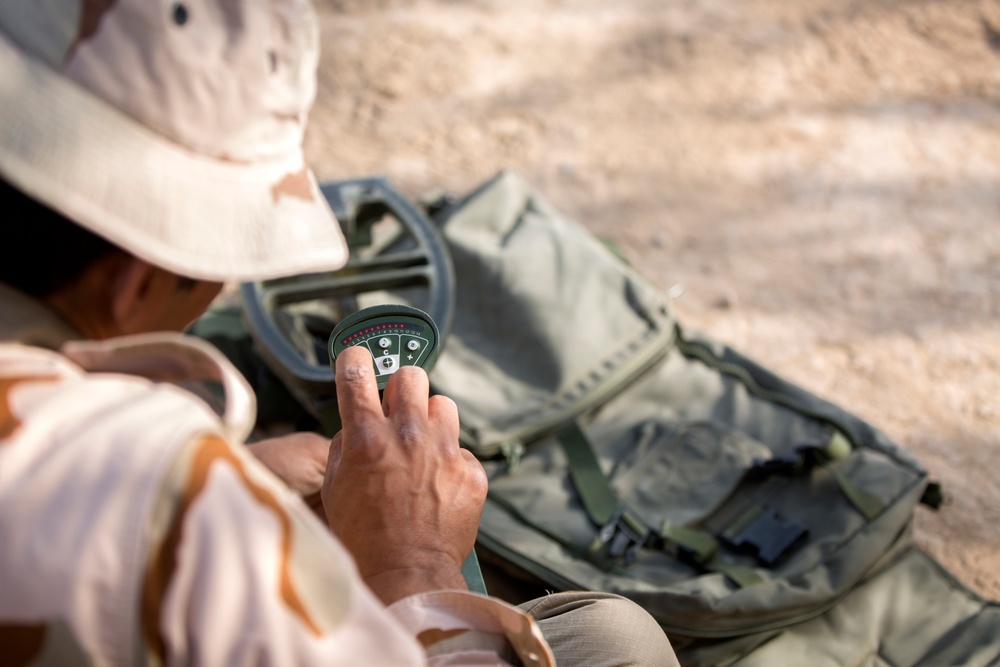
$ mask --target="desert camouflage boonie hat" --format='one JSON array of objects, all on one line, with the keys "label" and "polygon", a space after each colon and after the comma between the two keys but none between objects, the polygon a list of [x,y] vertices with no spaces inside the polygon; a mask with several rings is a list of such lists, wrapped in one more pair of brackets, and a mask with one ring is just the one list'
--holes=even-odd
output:
[{"label": "desert camouflage boonie hat", "polygon": [[346,261],[347,249],[339,227],[304,160],[301,145],[307,114],[314,98],[319,46],[316,16],[308,0],[1,0],[0,5],[0,175],[25,192],[145,260],[182,275],[213,280],[250,280],[337,268]]}]

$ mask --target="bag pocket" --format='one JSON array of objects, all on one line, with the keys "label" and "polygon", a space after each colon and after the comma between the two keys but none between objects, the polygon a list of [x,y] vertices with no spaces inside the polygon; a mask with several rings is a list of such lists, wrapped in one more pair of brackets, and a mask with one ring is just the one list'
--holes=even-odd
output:
[{"label": "bag pocket", "polygon": [[[756,461],[771,459],[771,452],[767,446],[723,424],[711,421],[682,423],[654,420],[645,422],[624,436],[630,453],[624,455],[608,474],[612,487],[618,497],[624,500],[653,527],[658,528],[665,520],[676,525],[695,525],[713,514],[737,489],[746,473]],[[612,443],[610,450],[623,450],[621,443]]]},{"label": "bag pocket", "polygon": [[438,217],[458,276],[454,323],[430,379],[434,390],[456,400],[461,418],[463,444],[481,458],[496,456],[512,443],[533,441],[607,400],[658,363],[670,352],[676,323],[664,296],[573,220],[562,215],[513,173],[503,172]]},{"label": "bag pocket", "polygon": [[[487,470],[492,471],[489,498],[481,524],[480,537],[537,577],[563,588],[584,588],[623,592],[636,585],[651,590],[692,583],[701,572],[697,566],[678,558],[677,554],[653,545],[640,549],[635,560],[626,564],[610,560],[593,547],[602,527],[595,524],[569,474],[570,463],[562,445],[555,436],[531,443],[525,455],[512,471],[506,464],[486,462]],[[699,421],[679,423],[652,418],[606,442],[597,455],[598,463],[616,498],[655,532],[666,523],[679,526],[695,525],[713,516],[740,488],[747,470],[758,460],[771,458],[767,446],[721,423]]]},{"label": "bag pocket", "polygon": [[[633,562],[609,561],[593,548],[602,528],[590,519],[569,472],[567,455],[554,437],[533,444],[513,472],[498,464],[490,483],[490,498],[481,521],[481,543],[557,589],[591,589],[617,593],[636,600],[656,618],[671,636],[695,637],[737,636],[792,624],[825,611],[862,578],[898,538],[924,485],[924,476],[874,449],[857,448],[844,458],[794,475],[754,475],[759,463],[772,460],[770,447],[728,424],[712,421],[675,422],[652,418],[603,443],[595,454],[617,500],[654,532],[656,537],[636,552]],[[672,538],[668,526],[680,526],[718,544],[712,562],[693,560]],[[844,487],[865,493],[882,507],[876,516],[864,516]],[[749,583],[733,576],[734,571],[753,574]],[[787,538],[769,557],[764,548]]]}]

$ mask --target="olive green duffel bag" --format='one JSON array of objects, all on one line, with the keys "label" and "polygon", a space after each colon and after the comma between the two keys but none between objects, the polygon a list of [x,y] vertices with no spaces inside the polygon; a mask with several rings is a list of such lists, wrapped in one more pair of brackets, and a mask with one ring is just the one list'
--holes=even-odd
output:
[{"label": "olive green duffel bag", "polygon": [[988,665],[1000,663],[1000,611],[964,589],[909,541],[911,517],[918,502],[934,502],[939,491],[916,460],[875,428],[833,404],[787,382],[732,349],[683,327],[674,316],[667,299],[579,225],[561,215],[514,175],[505,172],[435,216],[446,237],[458,279],[455,319],[446,347],[431,376],[434,389],[455,399],[461,414],[463,443],[482,459],[492,480],[477,545],[492,593],[519,601],[543,590],[591,589],[618,593],[637,601],[661,623],[685,665]]}]

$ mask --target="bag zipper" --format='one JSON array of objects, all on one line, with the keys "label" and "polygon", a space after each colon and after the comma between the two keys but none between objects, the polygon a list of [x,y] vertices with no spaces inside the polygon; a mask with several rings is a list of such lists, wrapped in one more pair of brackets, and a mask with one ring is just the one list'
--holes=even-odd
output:
[{"label": "bag zipper", "polygon": [[803,415],[831,425],[846,436],[851,444],[856,447],[862,439],[852,425],[826,412],[809,407],[787,393],[762,386],[750,369],[736,363],[723,361],[708,345],[686,339],[677,330],[674,345],[684,356],[696,358],[707,366],[739,380],[751,394],[789,408]]}]

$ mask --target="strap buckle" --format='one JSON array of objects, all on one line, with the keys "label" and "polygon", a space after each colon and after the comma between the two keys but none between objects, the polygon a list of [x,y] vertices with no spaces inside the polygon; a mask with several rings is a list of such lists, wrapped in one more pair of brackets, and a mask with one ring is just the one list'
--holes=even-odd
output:
[{"label": "strap buckle", "polygon": [[809,531],[804,525],[796,521],[783,519],[771,508],[761,504],[750,509],[726,529],[720,537],[727,546],[735,551],[753,554],[761,565],[772,568],[785,556],[808,537]]},{"label": "strap buckle", "polygon": [[833,431],[826,441],[816,441],[808,442],[798,445],[791,453],[770,459],[755,459],[749,472],[751,478],[756,479],[766,478],[773,475],[794,476],[807,473],[816,467],[845,458],[851,453],[852,443],[839,431]]},{"label": "strap buckle", "polygon": [[619,506],[609,521],[600,528],[591,549],[595,551],[607,545],[607,554],[614,558],[621,558],[625,565],[631,565],[637,559],[639,550],[649,542],[653,533],[644,523],[624,506]]},{"label": "strap buckle", "polygon": [[818,463],[820,450],[818,446],[811,444],[804,444],[796,447],[791,453],[769,459],[755,458],[749,471],[750,479],[764,479],[777,475],[788,477],[794,477],[810,470]]}]

